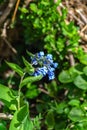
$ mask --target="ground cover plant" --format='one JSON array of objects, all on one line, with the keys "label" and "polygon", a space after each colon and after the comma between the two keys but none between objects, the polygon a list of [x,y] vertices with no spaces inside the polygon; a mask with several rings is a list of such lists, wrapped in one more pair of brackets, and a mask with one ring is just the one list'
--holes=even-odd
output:
[{"label": "ground cover plant", "polygon": [[[70,19],[69,5],[68,1],[52,0],[46,0],[22,1],[11,0],[7,1],[0,0],[0,44],[2,50],[0,50],[1,63],[0,68],[1,73],[0,76],[0,130],[87,130],[87,54],[85,45],[86,37],[84,38],[83,34],[86,27],[82,28],[82,24],[77,24],[76,20],[79,21],[75,15],[75,21]],[[4,13],[3,8],[7,7]],[[70,0],[70,5],[74,4]],[[85,19],[85,15],[80,18]],[[80,28],[84,29],[84,30],[80,32]],[[79,19],[80,23],[82,21]],[[12,6],[10,7],[10,3]]]}]

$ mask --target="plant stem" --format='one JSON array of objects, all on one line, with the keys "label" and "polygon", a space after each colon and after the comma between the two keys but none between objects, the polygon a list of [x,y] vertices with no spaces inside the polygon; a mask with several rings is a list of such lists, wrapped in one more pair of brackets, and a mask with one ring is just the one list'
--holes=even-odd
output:
[{"label": "plant stem", "polygon": [[21,83],[24,77],[25,73],[24,74],[21,78],[19,86],[18,95],[18,111],[20,109],[20,105],[21,95]]},{"label": "plant stem", "polygon": [[21,88],[19,86],[18,95],[18,111],[20,108],[20,96]]},{"label": "plant stem", "polygon": [[17,0],[16,6],[12,17],[12,23],[14,23],[16,15],[18,8],[20,1],[21,0]]}]

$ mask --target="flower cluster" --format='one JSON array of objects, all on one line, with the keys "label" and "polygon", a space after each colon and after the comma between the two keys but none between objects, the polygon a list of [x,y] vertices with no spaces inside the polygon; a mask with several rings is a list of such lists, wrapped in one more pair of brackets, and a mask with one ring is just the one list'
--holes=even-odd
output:
[{"label": "flower cluster", "polygon": [[35,68],[35,72],[33,74],[34,76],[43,75],[43,77],[47,75],[48,75],[49,80],[51,80],[55,78],[55,74],[54,73],[56,67],[57,69],[58,63],[53,62],[53,58],[51,54],[48,54],[45,56],[44,52],[38,52],[40,53],[36,53],[32,58],[31,56],[31,63]]}]

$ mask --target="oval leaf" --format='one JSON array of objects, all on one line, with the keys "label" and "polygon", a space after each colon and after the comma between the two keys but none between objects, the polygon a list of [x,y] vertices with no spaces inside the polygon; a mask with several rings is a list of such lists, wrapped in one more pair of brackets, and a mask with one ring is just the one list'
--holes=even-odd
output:
[{"label": "oval leaf", "polygon": [[68,71],[67,70],[63,70],[59,75],[59,81],[62,83],[69,83],[73,81],[73,80]]},{"label": "oval leaf", "polygon": [[29,83],[30,83],[41,80],[42,79],[42,75],[37,76],[35,77],[36,76],[31,76],[26,78],[22,81],[20,86],[23,87],[23,86],[28,84]]},{"label": "oval leaf", "polygon": [[80,101],[76,99],[72,99],[71,102],[70,100],[68,104],[72,106],[79,106],[80,105]]},{"label": "oval leaf", "polygon": [[21,76],[23,76],[24,72],[23,74],[23,69],[19,66],[16,64],[8,62],[6,62],[8,65],[10,67]]},{"label": "oval leaf", "polygon": [[73,107],[75,108],[72,108],[68,116],[71,120],[76,122],[79,121],[79,122],[84,119],[84,112],[79,108]]},{"label": "oval leaf", "polygon": [[87,90],[87,81],[86,80],[81,77],[83,76],[78,75],[80,76],[77,76],[74,80],[74,84],[79,88],[85,90]]},{"label": "oval leaf", "polygon": [[75,67],[72,67],[68,70],[63,70],[59,75],[59,81],[63,83],[69,83],[73,81],[77,76],[83,73],[83,72],[78,71]]}]

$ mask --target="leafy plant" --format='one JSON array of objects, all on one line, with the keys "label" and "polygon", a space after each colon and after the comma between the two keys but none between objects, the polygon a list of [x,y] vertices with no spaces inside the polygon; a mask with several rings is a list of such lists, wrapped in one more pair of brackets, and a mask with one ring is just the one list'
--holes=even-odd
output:
[{"label": "leafy plant", "polygon": [[[9,121],[4,123],[1,119],[0,125],[0,129],[5,130],[8,122],[9,126],[9,130],[42,130],[40,129],[49,130],[87,130],[87,53],[84,52],[80,45],[80,37],[78,33],[79,28],[75,26],[74,22],[70,21],[71,22],[67,21],[67,9],[61,6],[61,0],[58,0],[56,3],[52,0],[42,0],[36,1],[37,0],[30,2],[28,7],[26,8],[20,5],[16,23],[21,23],[23,40],[30,51],[37,54],[33,54],[27,51],[28,57],[30,57],[31,62],[30,64],[26,57],[22,57],[23,61],[23,66],[19,66],[17,63],[6,62],[9,67],[14,71],[8,80],[8,87],[5,82],[0,80],[0,99],[4,104],[3,109],[3,113],[11,114],[11,122]],[[71,60],[71,55],[73,59],[73,64],[74,65],[70,64]],[[14,76],[17,79],[14,82]],[[39,49],[40,53],[36,53]],[[47,56],[44,52],[48,52]],[[58,62],[54,62],[55,59]],[[18,18],[20,14],[20,19]],[[12,83],[12,85],[9,84]]]},{"label": "leafy plant", "polygon": [[[12,111],[12,121],[11,121],[9,130],[33,130],[33,129],[37,130],[41,128],[40,123],[41,117],[40,113],[38,117],[37,115],[32,121],[29,114],[29,105],[28,103],[24,98],[26,99],[26,97],[31,99],[38,95],[39,95],[39,91],[37,90],[35,85],[32,85],[32,83],[40,80],[44,77],[45,70],[41,71],[41,73],[39,73],[40,69],[37,73],[39,74],[35,75],[36,71],[35,69],[39,68],[41,66],[42,68],[42,66],[49,70],[49,68],[54,67],[54,69],[49,71],[55,72],[54,71],[58,64],[53,62],[52,56],[53,55],[49,54],[46,56],[44,56],[44,52],[40,52],[34,55],[32,54],[31,59],[31,63],[29,63],[23,56],[23,61],[25,66],[22,68],[18,65],[14,63],[6,62],[9,67],[15,71],[20,77],[20,81],[18,89],[18,91],[16,91],[1,84],[0,83],[0,88],[1,92],[0,97],[1,101]],[[22,89],[25,85],[28,89],[28,90],[25,95],[22,93]],[[48,80],[52,80],[54,77],[53,75],[53,77]],[[30,56],[31,54],[32,53],[27,52]],[[47,71],[46,74],[48,73]],[[54,76],[54,73],[53,74]],[[50,78],[50,75],[49,76]]]},{"label": "leafy plant", "polygon": [[[34,125],[31,120],[29,114],[29,106],[28,102],[24,101],[23,98],[24,100],[24,95],[21,90],[22,88],[28,84],[32,83],[41,79],[42,77],[42,75],[36,76],[38,77],[33,76],[29,76],[29,72],[34,72],[34,69],[32,65],[24,58],[23,57],[23,61],[25,66],[26,67],[22,68],[18,65],[14,63],[6,62],[9,66],[10,67],[21,77],[20,80],[18,91],[16,91],[1,84],[0,85],[0,89],[1,93],[0,95],[0,99],[12,112],[13,117],[11,123],[10,122],[10,126],[9,130],[29,130],[27,129],[32,130],[34,127]],[[1,129],[5,129],[2,123]],[[36,125],[40,125],[38,123],[38,121]],[[28,73],[28,76],[25,75]],[[38,119],[39,121],[39,118],[35,118]]]},{"label": "leafy plant", "polygon": [[[79,59],[81,62],[85,62],[85,60],[83,61],[84,58],[83,57],[84,53],[80,46],[79,45],[79,40],[80,38],[78,33],[78,29],[74,24],[74,22],[67,23],[65,19],[66,19],[67,15],[67,10],[64,8],[61,9],[60,5],[60,1],[58,0],[55,4],[53,0],[51,1],[40,0],[40,1],[31,2],[28,9],[25,10],[27,11],[22,11],[26,9],[24,8],[20,8],[21,13],[20,18],[25,29],[24,31],[24,35],[26,43],[27,44],[31,44],[36,43],[34,44],[38,43],[38,49],[42,48],[46,49],[49,53],[54,54],[54,56],[59,62],[64,60],[69,54],[73,54],[75,58]],[[60,12],[56,9],[59,8],[60,10]],[[80,57],[79,55],[80,53]]]}]

